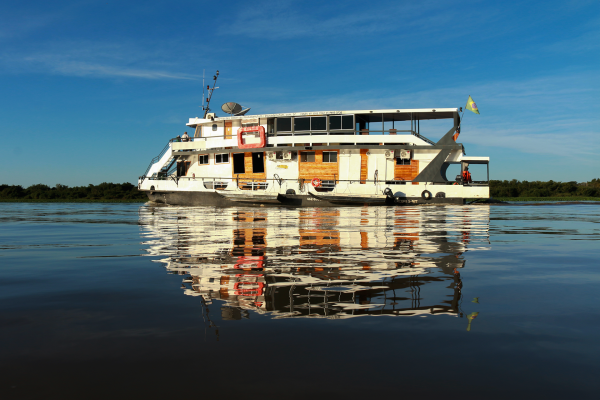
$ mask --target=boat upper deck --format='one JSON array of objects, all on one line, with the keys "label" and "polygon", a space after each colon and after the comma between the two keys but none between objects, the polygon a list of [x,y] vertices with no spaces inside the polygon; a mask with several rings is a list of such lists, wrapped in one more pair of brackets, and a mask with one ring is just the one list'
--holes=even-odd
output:
[{"label": "boat upper deck", "polygon": [[[187,126],[195,128],[192,141],[175,145],[180,150],[193,150],[223,148],[234,148],[238,145],[237,133],[240,128],[263,127],[267,138],[266,147],[273,147],[322,144],[328,145],[333,144],[384,144],[388,145],[403,144],[413,146],[432,146],[433,142],[420,134],[420,121],[449,119],[455,127],[459,124],[459,110],[455,108],[445,108],[441,109],[397,109],[305,112],[218,117],[213,114],[208,114],[207,118],[190,118]],[[381,135],[387,135],[384,140]]]}]

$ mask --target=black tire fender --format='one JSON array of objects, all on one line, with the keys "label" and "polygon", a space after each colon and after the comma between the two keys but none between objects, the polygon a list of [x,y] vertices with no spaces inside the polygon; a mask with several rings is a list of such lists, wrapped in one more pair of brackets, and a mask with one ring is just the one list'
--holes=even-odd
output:
[{"label": "black tire fender", "polygon": [[425,200],[430,200],[432,197],[432,193],[430,191],[426,190],[424,190],[421,195],[421,197]]}]

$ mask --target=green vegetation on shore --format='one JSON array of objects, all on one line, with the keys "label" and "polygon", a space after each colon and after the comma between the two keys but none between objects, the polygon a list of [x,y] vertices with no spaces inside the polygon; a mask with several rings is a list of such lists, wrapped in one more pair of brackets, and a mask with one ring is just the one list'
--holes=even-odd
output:
[{"label": "green vegetation on shore", "polygon": [[[70,187],[59,184],[53,187],[42,184],[37,184],[24,188],[20,185],[0,185],[0,202],[144,202],[148,200],[145,193],[138,191],[137,187],[130,183],[115,184],[106,182],[98,185],[94,185]],[[531,182],[514,180],[508,181],[490,180],[490,197],[504,201],[587,201],[591,200],[600,201],[600,179],[594,179],[589,182],[580,183],[574,182],[556,182],[552,181],[544,182],[537,181]]]},{"label": "green vegetation on shore", "polygon": [[513,201],[537,201],[544,200],[548,201],[555,200],[581,200],[584,198],[587,200],[599,200],[600,194],[600,179],[593,179],[592,181],[580,183],[574,182],[556,182],[551,180],[546,182],[535,181],[531,182],[514,180],[508,181],[490,180],[490,197],[497,199]]},{"label": "green vegetation on shore", "polygon": [[24,188],[19,185],[0,185],[0,201],[37,202],[141,202],[149,200],[145,193],[138,191],[137,187],[130,183],[115,184],[106,182],[98,185],[94,185],[70,187],[65,185],[57,184],[54,188],[43,184],[37,184]]}]

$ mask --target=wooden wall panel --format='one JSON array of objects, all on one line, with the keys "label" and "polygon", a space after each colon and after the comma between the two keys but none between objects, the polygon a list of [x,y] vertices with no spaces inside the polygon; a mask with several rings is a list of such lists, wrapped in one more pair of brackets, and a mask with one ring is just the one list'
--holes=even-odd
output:
[{"label": "wooden wall panel", "polygon": [[394,172],[394,180],[399,180],[412,181],[419,173],[419,160],[412,160],[410,165],[395,165]]},{"label": "wooden wall panel", "polygon": [[230,121],[226,121],[225,124],[225,134],[224,138],[227,139],[231,139],[232,137],[232,122]]},{"label": "wooden wall panel", "polygon": [[368,154],[367,156],[368,149],[360,149],[361,160],[361,164],[360,183],[365,185],[368,174]]},{"label": "wooden wall panel", "polygon": [[[266,172],[260,173],[252,173],[252,152],[244,152],[244,158],[245,174],[237,174],[233,173],[233,157],[231,154],[232,166],[232,176],[235,178],[239,176],[240,185],[244,182],[251,182],[253,178],[255,182],[266,182]],[[265,163],[264,152],[260,154],[262,154],[263,163]],[[265,168],[266,171],[266,165]]]},{"label": "wooden wall panel", "polygon": [[[332,180],[339,179],[339,151],[338,154],[338,162],[332,163],[323,163],[323,150],[315,150],[315,162],[305,162],[299,161],[299,179],[311,180],[316,177],[322,180]],[[300,151],[298,157],[301,158],[302,151]]]}]

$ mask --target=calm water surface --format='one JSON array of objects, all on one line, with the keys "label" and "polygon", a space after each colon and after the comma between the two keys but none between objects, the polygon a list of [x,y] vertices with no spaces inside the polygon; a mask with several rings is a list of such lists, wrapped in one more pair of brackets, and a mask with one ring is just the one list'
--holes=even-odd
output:
[{"label": "calm water surface", "polygon": [[17,399],[216,397],[233,398],[447,398],[457,399],[598,398],[600,366],[600,262],[600,205],[398,207],[321,209],[162,207],[132,204],[0,204],[0,398]]}]

